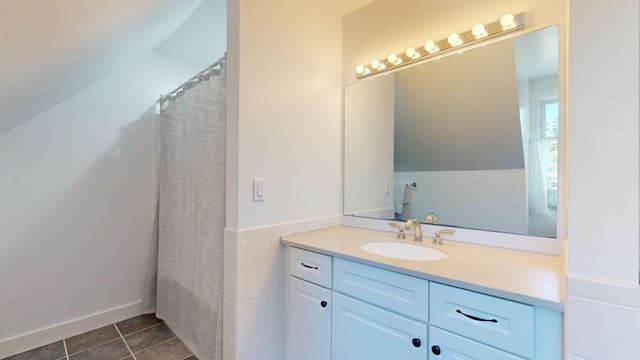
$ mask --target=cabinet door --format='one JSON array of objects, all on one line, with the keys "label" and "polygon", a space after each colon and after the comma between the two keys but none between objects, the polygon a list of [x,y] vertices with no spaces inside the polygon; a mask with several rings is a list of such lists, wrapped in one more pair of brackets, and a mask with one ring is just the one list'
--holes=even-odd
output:
[{"label": "cabinet door", "polygon": [[491,347],[471,340],[438,328],[430,326],[429,331],[429,360],[525,360],[525,359],[512,354],[507,353]]},{"label": "cabinet door", "polygon": [[331,291],[305,281],[289,276],[289,287],[287,319],[287,359],[292,360],[304,359],[309,360],[329,360],[331,356]]},{"label": "cabinet door", "polygon": [[416,321],[338,293],[333,291],[332,297],[333,301],[332,322],[333,326],[332,337],[332,360],[338,360],[425,360],[427,356],[427,327],[425,323],[421,323]]}]

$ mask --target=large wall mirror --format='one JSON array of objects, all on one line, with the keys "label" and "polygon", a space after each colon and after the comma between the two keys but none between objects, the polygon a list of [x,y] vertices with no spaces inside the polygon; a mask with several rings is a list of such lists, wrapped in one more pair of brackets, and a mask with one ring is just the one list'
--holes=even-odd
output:
[{"label": "large wall mirror", "polygon": [[438,224],[443,225],[545,237],[556,237],[559,130],[558,77],[558,27],[553,26],[486,45],[345,86],[344,215],[401,220],[416,218],[423,222],[429,213],[437,214]]}]

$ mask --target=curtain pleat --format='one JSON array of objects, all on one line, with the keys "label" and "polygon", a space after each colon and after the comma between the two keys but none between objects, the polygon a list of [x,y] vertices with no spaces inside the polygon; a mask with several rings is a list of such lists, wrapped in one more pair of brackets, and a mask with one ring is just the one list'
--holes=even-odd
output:
[{"label": "curtain pleat", "polygon": [[225,221],[225,129],[226,120],[225,101],[225,72],[223,68],[220,74],[198,84],[174,100],[168,101],[159,114],[159,200],[157,224],[158,251],[156,316],[164,320],[175,333],[203,360],[222,360],[223,232]]}]

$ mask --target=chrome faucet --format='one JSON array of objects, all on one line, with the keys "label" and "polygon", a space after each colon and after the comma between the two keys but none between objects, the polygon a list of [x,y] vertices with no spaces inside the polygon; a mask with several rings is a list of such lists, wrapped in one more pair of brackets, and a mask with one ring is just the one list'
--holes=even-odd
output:
[{"label": "chrome faucet", "polygon": [[451,234],[455,233],[455,230],[451,229],[444,229],[436,232],[433,239],[433,244],[436,245],[442,245],[443,243],[441,236],[443,234]]},{"label": "chrome faucet", "polygon": [[411,219],[407,220],[405,228],[406,230],[410,230],[413,226],[414,234],[414,241],[418,242],[423,240],[422,239],[422,229],[420,223],[417,219]]}]

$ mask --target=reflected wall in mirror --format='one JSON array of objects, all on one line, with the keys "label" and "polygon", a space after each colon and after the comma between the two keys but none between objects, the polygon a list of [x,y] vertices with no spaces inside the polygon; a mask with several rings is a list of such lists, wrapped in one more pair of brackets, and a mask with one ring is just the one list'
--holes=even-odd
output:
[{"label": "reflected wall in mirror", "polygon": [[344,211],[346,215],[402,220],[416,218],[423,222],[430,212],[438,215],[438,224],[452,226],[546,237],[556,237],[559,109],[558,102],[558,27],[554,26],[515,37],[345,86]]}]

